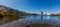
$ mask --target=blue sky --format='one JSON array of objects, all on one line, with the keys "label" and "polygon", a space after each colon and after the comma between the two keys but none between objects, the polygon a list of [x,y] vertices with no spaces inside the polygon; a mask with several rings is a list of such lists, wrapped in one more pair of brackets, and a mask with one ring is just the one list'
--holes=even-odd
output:
[{"label": "blue sky", "polygon": [[38,14],[42,11],[45,13],[59,13],[60,11],[60,0],[0,0],[0,4],[3,5],[16,9],[22,11],[29,13],[38,13]]}]

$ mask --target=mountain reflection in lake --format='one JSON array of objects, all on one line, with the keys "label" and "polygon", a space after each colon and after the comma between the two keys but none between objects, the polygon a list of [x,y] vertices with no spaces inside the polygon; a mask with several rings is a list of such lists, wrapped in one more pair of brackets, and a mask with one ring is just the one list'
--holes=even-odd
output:
[{"label": "mountain reflection in lake", "polygon": [[41,20],[40,16],[24,16],[25,18],[24,19],[20,19],[6,24],[2,25],[0,25],[0,27],[60,27],[60,17],[52,16],[43,16],[43,19]]}]

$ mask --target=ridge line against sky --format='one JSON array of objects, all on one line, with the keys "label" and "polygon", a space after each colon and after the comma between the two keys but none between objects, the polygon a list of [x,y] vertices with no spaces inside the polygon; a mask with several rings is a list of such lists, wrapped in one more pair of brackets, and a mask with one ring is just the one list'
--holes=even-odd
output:
[{"label": "ridge line against sky", "polygon": [[39,15],[40,11],[44,11],[43,12],[48,14],[53,13],[59,13],[60,11],[60,0],[0,0],[0,5],[4,5],[10,7],[21,11],[21,10],[28,13],[38,13]]}]

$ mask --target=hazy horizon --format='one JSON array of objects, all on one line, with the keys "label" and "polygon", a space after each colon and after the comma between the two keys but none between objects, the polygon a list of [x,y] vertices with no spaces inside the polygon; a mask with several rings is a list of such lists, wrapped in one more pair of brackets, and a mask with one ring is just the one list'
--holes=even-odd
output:
[{"label": "hazy horizon", "polygon": [[29,13],[37,13],[37,14],[41,12],[42,11],[45,13],[49,14],[52,13],[60,13],[60,0],[0,0],[0,5],[4,5],[15,9]]}]

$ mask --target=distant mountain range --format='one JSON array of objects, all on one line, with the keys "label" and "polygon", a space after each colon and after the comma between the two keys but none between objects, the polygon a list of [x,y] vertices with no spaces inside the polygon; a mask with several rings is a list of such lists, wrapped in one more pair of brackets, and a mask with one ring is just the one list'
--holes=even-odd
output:
[{"label": "distant mountain range", "polygon": [[24,12],[11,8],[6,6],[0,5],[0,14],[7,15],[35,15],[37,14],[32,14]]},{"label": "distant mountain range", "polygon": [[60,16],[60,13],[52,13],[54,14],[50,14],[50,16]]},{"label": "distant mountain range", "polygon": [[32,15],[36,15],[38,14],[33,14],[24,12],[11,8],[6,6],[0,5],[0,24],[4,24],[8,22],[9,22],[20,19],[21,18],[23,18],[19,16],[28,16]]}]

